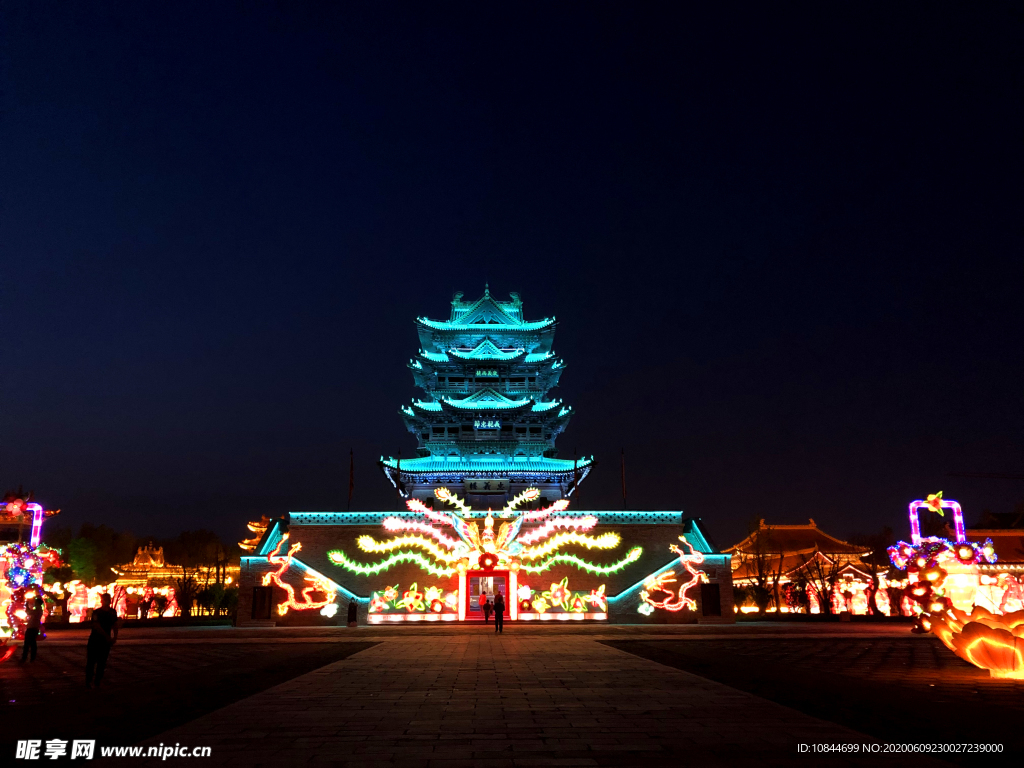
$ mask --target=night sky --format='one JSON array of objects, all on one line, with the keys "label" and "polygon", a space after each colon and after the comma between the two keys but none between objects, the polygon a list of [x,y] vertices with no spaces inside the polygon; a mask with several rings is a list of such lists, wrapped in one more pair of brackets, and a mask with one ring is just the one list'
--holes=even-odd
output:
[{"label": "night sky", "polygon": [[418,347],[413,317],[447,318],[452,293],[521,293],[530,319],[558,316],[555,349],[569,365],[554,395],[577,408],[559,455],[595,454],[599,465],[582,489],[583,507],[621,508],[619,456],[624,447],[631,509],[679,509],[704,519],[720,546],[736,542],[755,516],[777,523],[816,522],[840,537],[889,525],[906,535],[906,502],[938,490],[961,501],[970,523],[985,509],[1008,511],[1024,499],[1024,481],[955,478],[949,472],[1024,473],[1021,23],[1019,4],[840,4],[726,9],[717,17],[625,4],[328,4],[305,10],[267,4],[11,2],[2,11],[0,146],[0,304],[5,371],[0,381],[0,486],[30,488],[70,526],[89,521],[156,535],[209,526],[234,542],[259,514],[345,509],[350,447],[357,465],[352,509],[396,509],[399,500],[374,463],[381,454],[415,454],[397,410],[418,394],[406,365]]}]

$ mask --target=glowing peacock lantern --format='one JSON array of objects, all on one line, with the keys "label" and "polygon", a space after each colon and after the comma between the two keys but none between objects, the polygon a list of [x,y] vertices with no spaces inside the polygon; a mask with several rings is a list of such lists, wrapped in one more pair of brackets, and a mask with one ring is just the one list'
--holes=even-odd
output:
[{"label": "glowing peacock lantern", "polygon": [[[437,498],[455,509],[435,510],[414,499],[406,501],[409,510],[424,516],[428,521],[389,516],[382,523],[386,531],[399,534],[382,542],[369,535],[360,536],[355,543],[365,552],[392,554],[377,563],[365,564],[354,562],[341,550],[331,551],[328,556],[332,563],[358,574],[379,574],[398,562],[412,562],[433,575],[465,574],[469,571],[507,570],[513,572],[539,573],[559,564],[568,564],[594,572],[608,573],[616,571],[641,557],[642,548],[632,548],[619,562],[598,567],[562,550],[574,544],[591,549],[614,549],[622,541],[617,533],[608,532],[595,536],[586,533],[599,523],[594,515],[571,517],[557,515],[568,507],[568,501],[563,499],[544,509],[520,512],[517,507],[540,497],[540,490],[529,488],[512,499],[497,514],[489,511],[482,521],[472,518],[472,509],[448,488],[439,488],[434,491]],[[458,538],[447,535],[444,530],[451,527]],[[524,531],[524,524],[538,524]]]}]

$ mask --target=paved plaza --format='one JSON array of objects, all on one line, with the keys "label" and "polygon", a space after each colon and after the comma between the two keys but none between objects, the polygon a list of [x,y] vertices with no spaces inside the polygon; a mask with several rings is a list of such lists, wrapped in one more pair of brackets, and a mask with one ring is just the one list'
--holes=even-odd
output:
[{"label": "paved plaza", "polygon": [[[911,704],[918,716],[929,693],[948,697],[950,684],[962,692],[977,691],[977,705],[1020,719],[1022,684],[990,681],[937,646],[934,638],[909,635],[906,626],[798,624],[658,627],[510,625],[500,637],[484,626],[333,629],[236,629],[126,630],[112,657],[107,686],[86,692],[77,678],[82,632],[51,633],[35,667],[0,666],[9,721],[36,728],[42,738],[96,737],[100,745],[175,744],[212,747],[207,766],[306,765],[481,766],[772,765],[998,765],[1002,759],[940,761],[921,758],[798,754],[797,744],[869,743],[878,739],[848,727],[848,714],[825,703],[816,709],[776,693],[804,689],[815,703],[829,691],[841,699],[853,676],[875,687],[852,691],[853,699],[869,695],[880,721],[900,719]],[[948,742],[965,737],[953,725]],[[910,724],[904,741],[918,741]],[[107,760],[112,765],[147,761]]]}]

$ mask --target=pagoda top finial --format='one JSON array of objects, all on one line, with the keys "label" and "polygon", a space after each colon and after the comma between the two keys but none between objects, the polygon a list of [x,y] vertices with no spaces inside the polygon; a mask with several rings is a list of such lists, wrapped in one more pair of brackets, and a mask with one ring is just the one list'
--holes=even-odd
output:
[{"label": "pagoda top finial", "polygon": [[485,281],[485,292],[484,297],[487,298],[489,297],[489,283]]}]

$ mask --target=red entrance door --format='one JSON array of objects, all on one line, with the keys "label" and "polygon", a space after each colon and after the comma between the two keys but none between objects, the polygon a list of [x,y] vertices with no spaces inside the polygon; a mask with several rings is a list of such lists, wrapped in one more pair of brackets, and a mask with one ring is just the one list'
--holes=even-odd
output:
[{"label": "red entrance door", "polygon": [[495,595],[501,593],[505,604],[504,616],[509,617],[508,571],[468,571],[467,576],[467,593],[464,599],[468,601],[466,607],[466,620],[484,620],[484,615],[480,601],[481,594],[486,593],[487,599],[493,607]]}]

